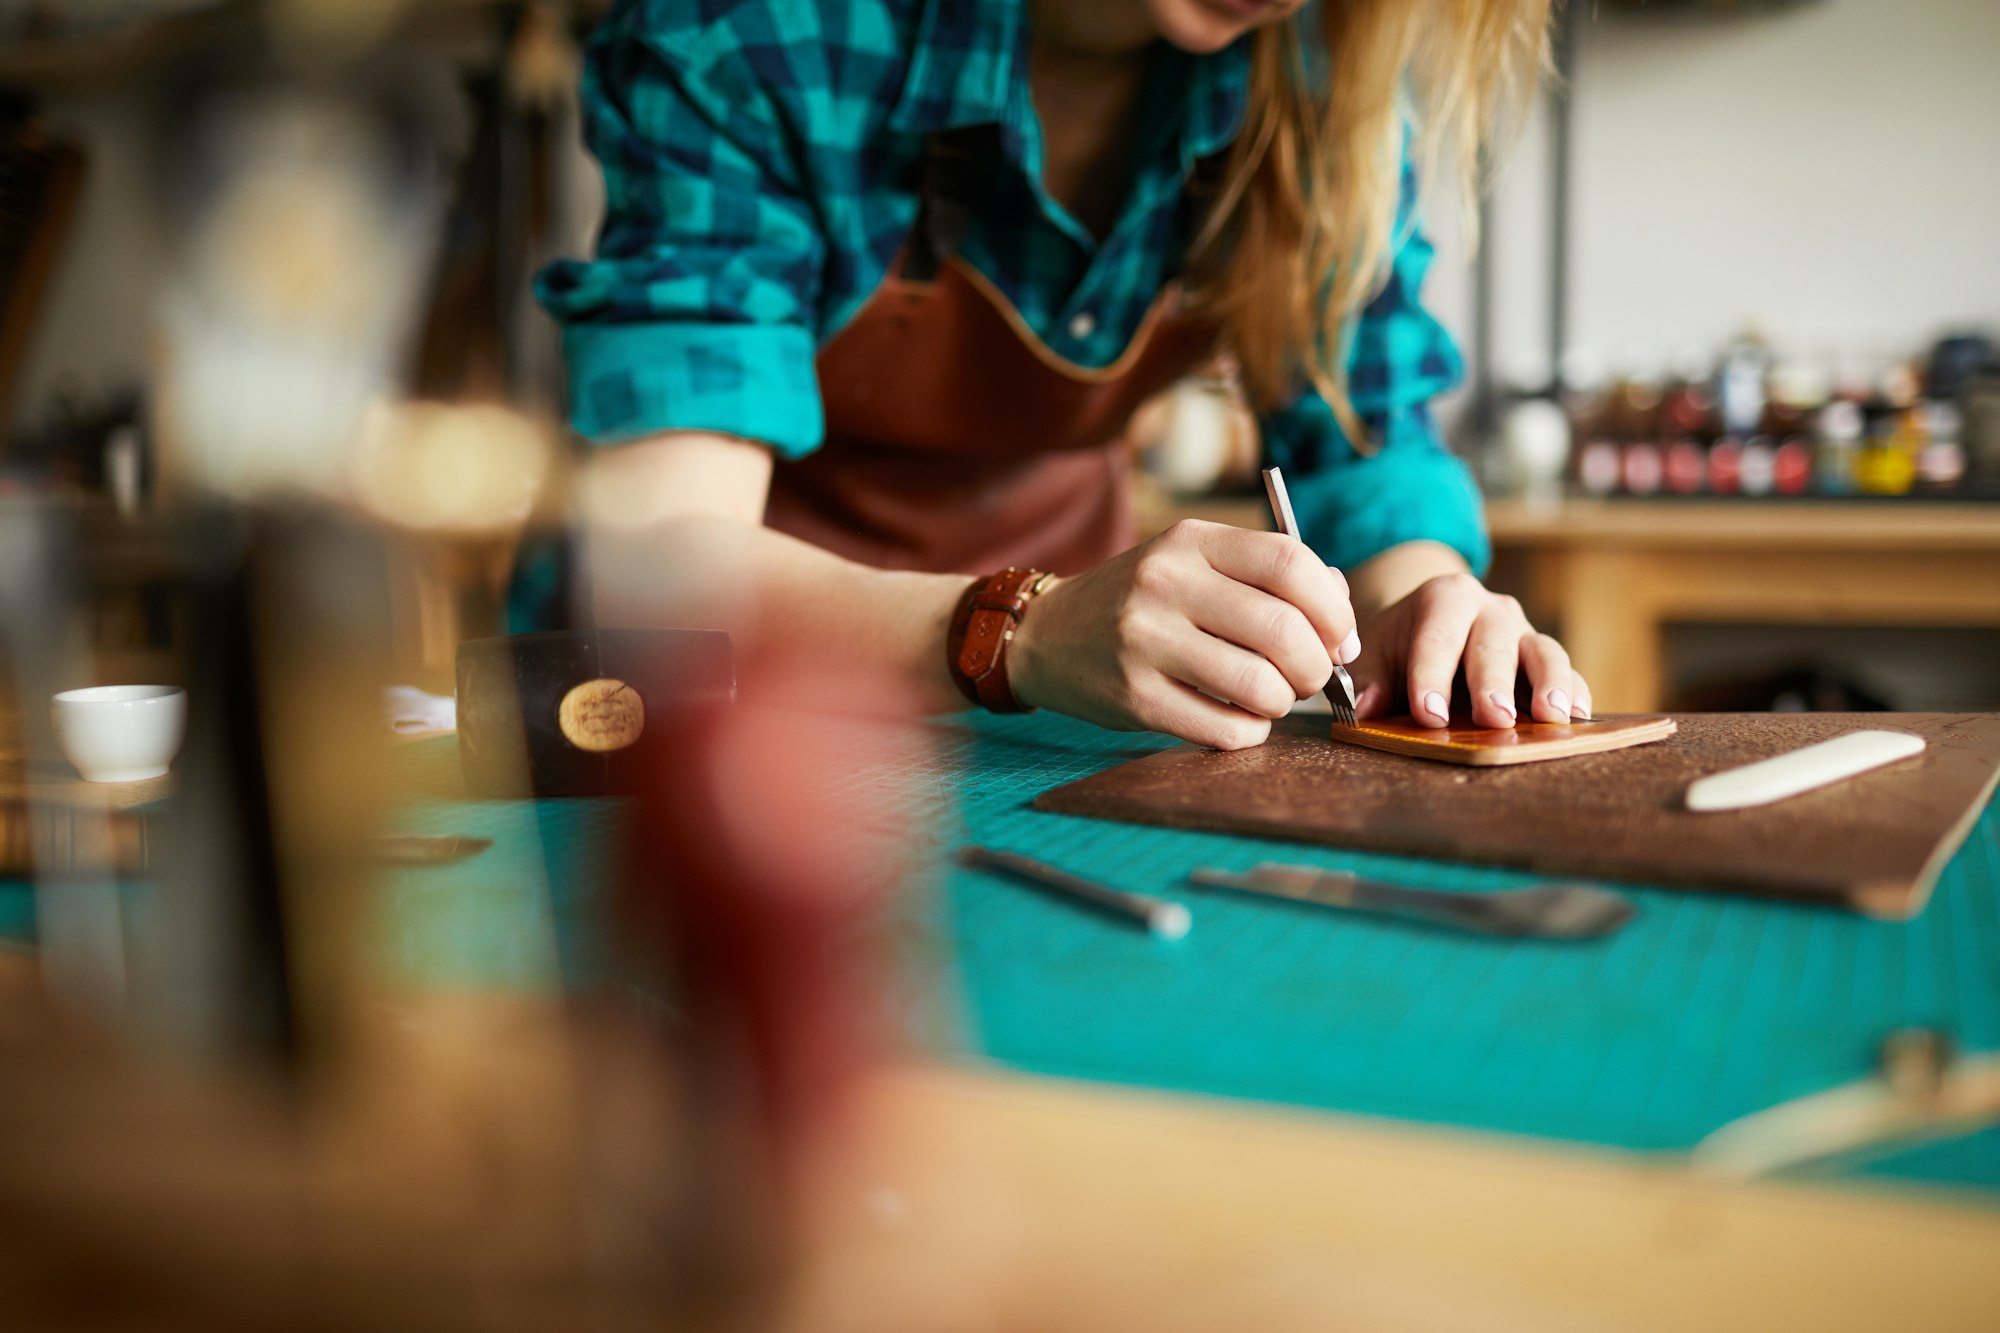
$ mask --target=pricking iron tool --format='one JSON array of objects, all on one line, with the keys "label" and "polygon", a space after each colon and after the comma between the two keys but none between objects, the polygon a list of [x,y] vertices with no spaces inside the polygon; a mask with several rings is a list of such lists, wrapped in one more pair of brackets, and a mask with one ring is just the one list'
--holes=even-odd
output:
[{"label": "pricking iron tool", "polygon": [[1281,899],[1483,935],[1509,938],[1588,939],[1608,936],[1626,925],[1637,912],[1625,899],[1606,890],[1582,884],[1552,884],[1488,893],[1464,893],[1415,888],[1312,867],[1265,863],[1246,874],[1211,868],[1196,869],[1189,877],[1194,885]]}]

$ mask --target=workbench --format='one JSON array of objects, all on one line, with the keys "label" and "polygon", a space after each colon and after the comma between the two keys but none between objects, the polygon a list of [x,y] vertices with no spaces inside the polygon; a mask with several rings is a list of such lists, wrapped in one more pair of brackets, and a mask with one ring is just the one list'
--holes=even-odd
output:
[{"label": "workbench", "polygon": [[[1040,790],[1172,743],[1042,716],[953,722],[932,728],[932,763],[918,771],[845,774],[937,832],[930,873],[901,896],[881,929],[906,972],[908,1055],[871,1092],[889,1177],[938,1151],[1002,1199],[1034,1242],[1008,1260],[1072,1291],[1166,1314],[1215,1263],[1284,1264],[1322,1244],[1367,1255],[1376,1280],[1400,1262],[1432,1265],[1500,1326],[1545,1327],[1560,1314],[1617,1314],[1617,1327],[1769,1327],[1773,1309],[1836,1328],[1924,1308],[1911,1327],[1970,1327],[2000,1300],[2000,1271],[1958,1267],[1962,1246],[2000,1244],[2000,1130],[1927,1145],[1756,1188],[1703,1186],[1686,1175],[1683,1154],[1712,1129],[1746,1113],[1871,1074],[1880,1037],[1905,1025],[1942,1026],[1969,1052],[2000,1049],[2000,813],[1990,809],[1916,921],[1890,924],[1817,908],[1632,887],[1640,919],[1609,942],[1579,946],[1492,943],[1187,889],[1188,869],[1275,859],[1343,867],[1432,887],[1480,891],[1526,882],[1505,872],[1039,814],[1028,803]],[[591,922],[608,891],[613,808],[603,803],[436,805],[410,813],[409,833],[494,837],[492,860],[407,875],[397,891],[393,948],[406,975],[498,987],[585,982],[615,951]],[[964,841],[1026,852],[1109,884],[1185,901],[1196,919],[1189,938],[1170,944],[988,875],[946,866],[946,854]],[[1560,1266],[1556,1237],[1584,1243],[1603,1270],[1573,1289],[1529,1280]],[[1062,1256],[1061,1244],[1098,1245],[1110,1257],[1103,1272]],[[1338,1263],[1285,1299],[1340,1285]],[[1083,1215],[1127,1230],[1079,1235]],[[1159,1263],[1190,1264],[1185,1283],[1160,1275]]]},{"label": "workbench", "polygon": [[[1684,1153],[1734,1117],[1871,1074],[1880,1037],[1909,1024],[1942,1027],[1968,1052],[2000,1050],[2000,812],[1989,809],[1915,921],[1889,924],[1820,908],[1629,887],[1639,919],[1612,940],[1579,946],[1496,943],[1188,889],[1187,870],[1277,859],[1358,870],[1424,886],[1474,891],[1524,883],[1515,873],[1049,815],[1028,808],[1036,792],[1172,743],[1039,715],[927,726],[927,764],[836,775],[912,818],[925,867],[868,928],[897,970],[899,1047],[858,1092],[859,1143],[819,1184],[798,1327],[1322,1328],[1331,1312],[1367,1328],[1986,1328],[2000,1292],[2000,1131],[1987,1131],[1752,1186],[1692,1177]],[[378,922],[388,984],[403,994],[551,998],[617,982],[619,943],[610,911],[622,807],[615,801],[471,802],[454,798],[454,741],[408,746],[406,765],[425,774],[399,832],[493,839],[489,851],[456,865],[394,872]],[[1026,852],[1107,883],[1187,902],[1196,922],[1187,939],[1169,944],[991,876],[949,867],[949,852],[966,841]]]}]

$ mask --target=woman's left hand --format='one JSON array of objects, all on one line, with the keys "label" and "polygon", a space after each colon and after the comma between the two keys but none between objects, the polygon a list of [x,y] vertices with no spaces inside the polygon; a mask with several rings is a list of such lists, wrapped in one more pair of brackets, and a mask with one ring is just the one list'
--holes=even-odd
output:
[{"label": "woman's left hand", "polygon": [[1530,712],[1533,721],[1559,723],[1592,716],[1589,684],[1572,669],[1567,653],[1555,639],[1534,629],[1516,599],[1490,591],[1468,572],[1434,576],[1359,624],[1363,652],[1351,669],[1357,692],[1357,714],[1364,718],[1393,714],[1406,699],[1410,716],[1423,726],[1446,726],[1456,677],[1462,664],[1476,726],[1512,727],[1519,720],[1516,700],[1517,680],[1523,673],[1532,689]]}]

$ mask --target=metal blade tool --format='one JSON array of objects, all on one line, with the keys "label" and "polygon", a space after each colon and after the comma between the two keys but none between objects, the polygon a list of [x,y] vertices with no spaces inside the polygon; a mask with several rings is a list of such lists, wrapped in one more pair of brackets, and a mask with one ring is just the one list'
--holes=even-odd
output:
[{"label": "metal blade tool", "polygon": [[1264,863],[1246,874],[1204,867],[1191,873],[1190,882],[1202,887],[1247,893],[1496,937],[1555,939],[1589,939],[1613,934],[1633,918],[1637,911],[1624,898],[1606,890],[1582,884],[1552,884],[1488,893],[1450,892],[1417,888],[1311,867]]}]

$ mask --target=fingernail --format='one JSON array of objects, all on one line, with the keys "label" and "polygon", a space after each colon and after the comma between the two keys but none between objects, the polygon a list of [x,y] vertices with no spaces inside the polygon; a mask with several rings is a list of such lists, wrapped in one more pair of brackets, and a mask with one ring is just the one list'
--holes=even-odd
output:
[{"label": "fingernail", "polygon": [[1351,631],[1334,652],[1334,661],[1343,666],[1349,665],[1357,659],[1361,652],[1361,643],[1357,631]]},{"label": "fingernail", "polygon": [[1427,714],[1441,722],[1449,721],[1446,702],[1443,696],[1435,690],[1427,693],[1423,696],[1422,703],[1423,709]]},{"label": "fingernail", "polygon": [[1506,714],[1510,722],[1514,721],[1518,714],[1512,701],[1504,694],[1497,690],[1489,693],[1487,697],[1492,704]]},{"label": "fingernail", "polygon": [[1589,720],[1592,716],[1592,705],[1588,697],[1580,695],[1572,701],[1572,716],[1579,716],[1583,720]]},{"label": "fingernail", "polygon": [[1550,704],[1562,717],[1566,718],[1570,716],[1571,710],[1570,700],[1567,694],[1559,689],[1551,689],[1548,696]]}]

